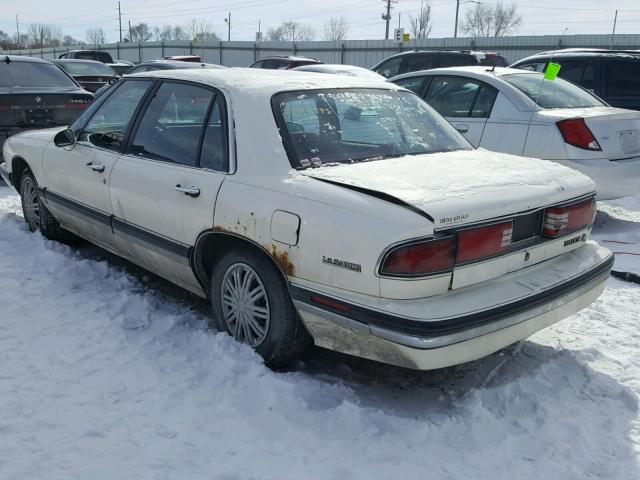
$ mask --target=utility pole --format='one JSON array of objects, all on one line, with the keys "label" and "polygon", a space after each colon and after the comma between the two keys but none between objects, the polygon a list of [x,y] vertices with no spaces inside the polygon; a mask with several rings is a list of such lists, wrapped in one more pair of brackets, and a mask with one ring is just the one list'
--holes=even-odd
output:
[{"label": "utility pole", "polygon": [[391,16],[390,12],[391,10],[391,6],[392,0],[382,0],[387,3],[386,4],[386,13],[382,13],[382,19],[385,20],[386,24],[385,36],[385,40],[389,40],[389,31]]},{"label": "utility pole", "polygon": [[616,28],[617,21],[618,11],[617,9],[615,12],[613,27],[611,38],[611,42],[610,49],[613,50],[614,41],[614,37]]},{"label": "utility pole", "polygon": [[16,46],[19,51],[20,48],[20,37],[19,26],[18,15],[16,15],[16,25],[17,33]]},{"label": "utility pole", "polygon": [[122,43],[122,24],[121,9],[121,5],[119,0],[118,3],[118,7],[119,25],[119,42]]},{"label": "utility pole", "polygon": [[227,19],[226,17],[225,19],[225,23],[227,23],[228,27],[228,41],[230,41],[231,22],[231,14],[229,11]]},{"label": "utility pole", "polygon": [[456,4],[455,23],[454,34],[454,38],[457,38],[458,20],[459,14],[460,0],[456,0]]},{"label": "utility pole", "polygon": [[131,29],[131,21],[128,21],[129,33],[129,42],[130,42],[134,41],[132,40]]}]

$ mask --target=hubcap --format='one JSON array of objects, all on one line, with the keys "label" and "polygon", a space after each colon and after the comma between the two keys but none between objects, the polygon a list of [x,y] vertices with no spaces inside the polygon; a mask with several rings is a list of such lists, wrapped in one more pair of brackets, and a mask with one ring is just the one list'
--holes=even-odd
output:
[{"label": "hubcap", "polygon": [[33,182],[30,178],[26,178],[23,184],[22,198],[25,218],[31,230],[34,231],[38,228],[40,221],[39,200],[36,188]]},{"label": "hubcap", "polygon": [[221,295],[221,301],[224,318],[229,330],[235,339],[254,347],[259,346],[264,340],[269,330],[270,316],[269,302],[265,288],[260,278],[253,268],[243,263],[238,263],[229,267],[223,277]]}]

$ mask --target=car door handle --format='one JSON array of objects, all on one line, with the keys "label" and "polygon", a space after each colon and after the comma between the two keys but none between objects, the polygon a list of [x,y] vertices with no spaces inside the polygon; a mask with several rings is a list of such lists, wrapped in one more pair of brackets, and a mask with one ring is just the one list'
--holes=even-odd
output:
[{"label": "car door handle", "polygon": [[468,132],[469,128],[470,127],[466,124],[456,124],[455,127],[457,131],[461,133],[465,133]]},{"label": "car door handle", "polygon": [[95,164],[91,162],[88,162],[90,163],[85,164],[93,170],[97,172],[102,172],[105,170],[105,166],[102,164]]},{"label": "car door handle", "polygon": [[194,186],[188,187],[183,187],[179,184],[174,187],[175,190],[183,193],[186,195],[193,197],[198,197],[200,194],[200,190],[199,188]]}]

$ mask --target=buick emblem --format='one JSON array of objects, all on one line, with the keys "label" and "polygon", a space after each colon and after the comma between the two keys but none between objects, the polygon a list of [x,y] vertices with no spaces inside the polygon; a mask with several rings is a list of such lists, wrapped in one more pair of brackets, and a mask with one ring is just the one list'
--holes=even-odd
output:
[{"label": "buick emblem", "polygon": [[39,96],[37,96],[36,98],[35,96],[35,101],[36,103],[40,103],[42,100],[43,99]]}]

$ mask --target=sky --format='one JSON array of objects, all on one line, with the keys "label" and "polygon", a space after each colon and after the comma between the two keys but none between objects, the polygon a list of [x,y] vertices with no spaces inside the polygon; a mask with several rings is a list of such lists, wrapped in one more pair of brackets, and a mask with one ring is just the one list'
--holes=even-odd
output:
[{"label": "sky", "polygon": [[[121,0],[123,29],[130,20],[132,24],[144,22],[154,26],[183,24],[193,18],[205,19],[213,24],[215,32],[223,39],[227,36],[226,16],[231,13],[231,40],[254,40],[260,22],[263,33],[284,21],[293,20],[312,26],[320,39],[324,23],[332,16],[344,16],[349,22],[348,39],[383,39],[385,31],[385,23],[381,18],[387,0],[217,0],[211,3],[200,0]],[[640,29],[640,0],[514,0],[523,19],[522,26],[515,31],[516,35],[562,34],[567,29],[566,34],[611,34],[615,10],[619,9],[616,33],[638,33]],[[0,0],[0,29],[12,35],[16,32],[15,16],[18,15],[21,31],[26,31],[30,23],[50,23],[60,25],[65,33],[85,41],[87,28],[102,27],[106,33],[108,41],[116,41],[118,37],[118,0],[96,2],[84,0]],[[431,0],[432,6],[433,27],[430,37],[453,37],[456,0]],[[409,32],[409,18],[418,14],[422,0],[397,0],[392,9],[391,35],[398,22]],[[475,6],[464,2],[460,7],[460,16]],[[494,3],[498,0],[486,0],[482,3]]]}]

